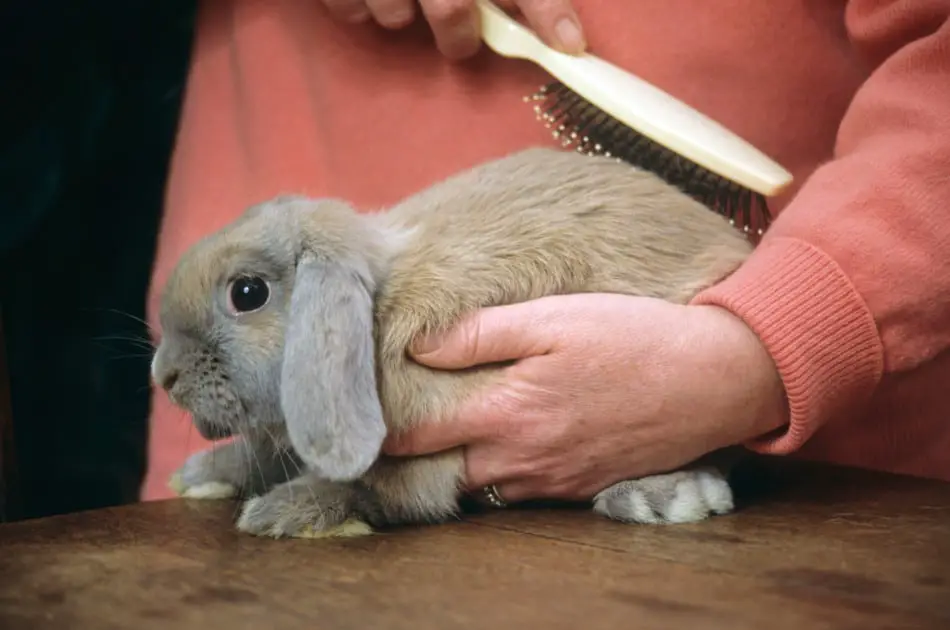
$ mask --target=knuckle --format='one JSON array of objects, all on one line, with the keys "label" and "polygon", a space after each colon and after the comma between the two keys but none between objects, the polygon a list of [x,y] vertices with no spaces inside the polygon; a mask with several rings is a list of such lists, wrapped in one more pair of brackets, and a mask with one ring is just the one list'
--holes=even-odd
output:
[{"label": "knuckle", "polygon": [[583,495],[581,485],[575,477],[560,470],[551,470],[547,476],[545,487],[547,488],[547,494],[552,498],[572,500]]},{"label": "knuckle", "polygon": [[324,4],[334,17],[338,19],[354,22],[365,20],[370,16],[370,12],[363,0],[324,0]]},{"label": "knuckle", "polygon": [[367,3],[375,18],[381,25],[391,28],[399,28],[407,25],[412,22],[415,16],[415,4],[409,0],[367,0]]},{"label": "knuckle", "polygon": [[365,8],[365,4],[363,0],[324,0],[324,4],[331,12],[338,13],[353,13]]},{"label": "knuckle", "polygon": [[525,494],[533,498],[563,499],[567,499],[572,497],[574,493],[571,485],[561,481],[557,477],[553,476],[547,471],[529,470],[518,478],[522,480],[521,483]]},{"label": "knuckle", "polygon": [[509,475],[512,478],[517,479],[536,487],[544,487],[547,485],[546,470],[542,468],[538,461],[530,458],[521,458],[515,462],[510,466]]},{"label": "knuckle", "polygon": [[519,439],[514,432],[517,428],[511,420],[510,416],[504,407],[494,403],[490,403],[487,407],[486,412],[480,419],[481,430],[483,439],[498,444],[502,444],[506,442],[518,441]]},{"label": "knuckle", "polygon": [[388,449],[390,453],[398,455],[411,454],[419,447],[417,431],[407,430],[393,435],[388,445]]},{"label": "knuckle", "polygon": [[447,23],[456,22],[466,18],[473,6],[472,0],[430,0],[424,3],[424,10],[430,22]]},{"label": "knuckle", "polygon": [[518,0],[517,4],[520,10],[525,13],[530,13],[535,16],[554,14],[560,14],[570,9],[570,2],[563,0]]},{"label": "knuckle", "polygon": [[543,445],[547,449],[560,449],[571,446],[576,437],[573,433],[569,424],[556,413],[552,413],[542,422],[532,423],[523,429],[528,432],[524,439],[538,445]]},{"label": "knuckle", "polygon": [[481,345],[483,340],[481,326],[478,317],[467,320],[461,327],[461,340],[464,345],[465,350],[464,352],[466,361],[474,364],[481,355],[482,348]]},{"label": "knuckle", "polygon": [[489,404],[489,412],[488,416],[493,425],[492,438],[502,440],[530,441],[531,418],[525,416],[523,405],[520,399],[506,390],[491,397]]}]

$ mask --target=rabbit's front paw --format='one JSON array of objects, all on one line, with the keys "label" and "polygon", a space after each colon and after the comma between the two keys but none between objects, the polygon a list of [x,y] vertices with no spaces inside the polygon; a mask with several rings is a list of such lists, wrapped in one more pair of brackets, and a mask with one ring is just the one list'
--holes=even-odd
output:
[{"label": "rabbit's front paw", "polygon": [[261,442],[239,437],[231,441],[193,454],[169,481],[169,486],[180,497],[196,499],[222,499],[262,494],[275,485],[289,479],[289,471],[296,471],[300,465],[289,453],[276,449],[271,442]]},{"label": "rabbit's front paw", "polygon": [[236,497],[240,492],[242,484],[243,470],[238,471],[232,454],[223,452],[226,447],[234,448],[230,444],[223,447],[217,447],[198,452],[189,457],[181,468],[173,474],[168,485],[178,496],[194,499],[224,499]]},{"label": "rabbit's front paw", "polygon": [[660,524],[667,523],[687,523],[701,521],[713,514],[723,514],[731,512],[734,508],[732,490],[724,474],[715,468],[698,468],[621,482],[602,491],[594,499],[594,511],[615,520],[627,522]]},{"label": "rabbit's front paw", "polygon": [[291,481],[278,485],[265,495],[253,498],[244,503],[237,527],[241,531],[260,536],[308,538],[349,537],[371,534],[373,530],[350,509],[354,491],[347,485],[319,480],[308,474]]}]

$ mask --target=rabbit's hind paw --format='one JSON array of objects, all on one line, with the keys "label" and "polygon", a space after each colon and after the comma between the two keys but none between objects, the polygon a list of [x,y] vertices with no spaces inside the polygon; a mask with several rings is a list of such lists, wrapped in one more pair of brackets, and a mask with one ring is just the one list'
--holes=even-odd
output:
[{"label": "rabbit's hind paw", "polygon": [[331,538],[363,536],[374,533],[369,525],[350,510],[353,492],[348,485],[329,482],[305,475],[291,481],[278,485],[265,495],[253,498],[244,503],[237,524],[238,530],[258,536],[305,538]]},{"label": "rabbit's hind paw", "polygon": [[669,524],[698,522],[717,514],[725,514],[733,511],[733,494],[725,474],[717,469],[709,467],[685,470],[621,482],[602,491],[594,498],[594,511],[615,520],[632,523]]}]

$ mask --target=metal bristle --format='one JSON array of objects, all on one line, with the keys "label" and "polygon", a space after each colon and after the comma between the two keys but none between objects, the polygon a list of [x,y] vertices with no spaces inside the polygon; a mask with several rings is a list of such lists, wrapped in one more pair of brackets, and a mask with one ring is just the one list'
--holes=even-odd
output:
[{"label": "metal bristle", "polygon": [[731,225],[754,237],[760,237],[770,224],[770,215],[764,197],[715,174],[631,129],[587,101],[560,82],[554,82],[541,87],[523,100],[532,104],[537,119],[547,128],[552,130],[552,136],[565,148],[573,147],[580,154],[612,158],[652,172],[728,219]]}]

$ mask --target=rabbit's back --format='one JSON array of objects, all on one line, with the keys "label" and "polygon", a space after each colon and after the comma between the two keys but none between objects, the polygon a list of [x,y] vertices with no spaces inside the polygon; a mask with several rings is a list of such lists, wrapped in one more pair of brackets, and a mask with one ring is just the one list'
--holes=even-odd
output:
[{"label": "rabbit's back", "polygon": [[489,163],[452,178],[406,200],[384,216],[390,230],[404,235],[405,240],[377,294],[376,319],[380,394],[390,427],[397,430],[420,421],[440,419],[467,393],[497,375],[497,368],[451,373],[432,371],[406,359],[406,348],[419,333],[448,328],[462,316],[481,307],[514,303],[555,294],[606,292],[656,297],[682,303],[733,271],[751,251],[751,245],[726,220],[651,175],[610,159],[544,149],[532,149]]}]

